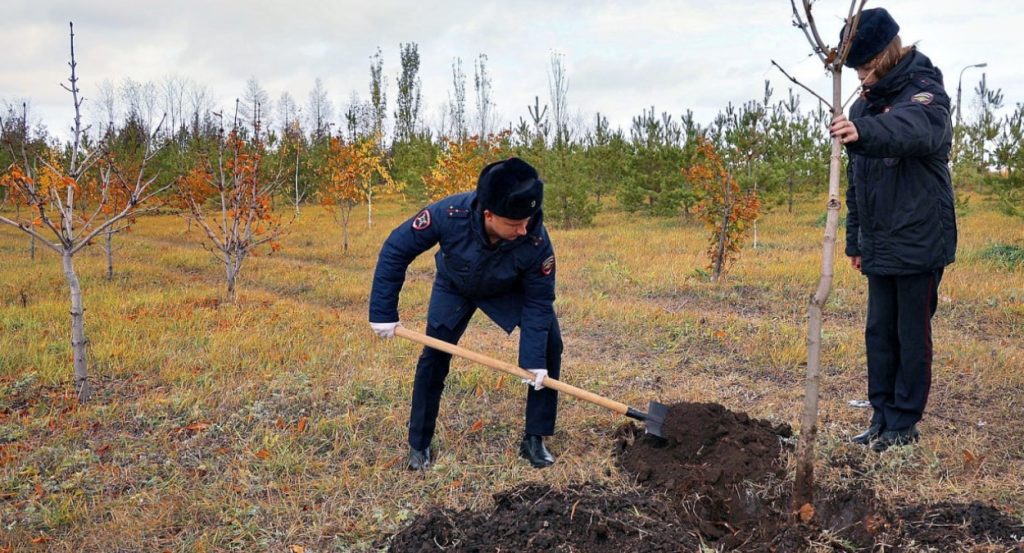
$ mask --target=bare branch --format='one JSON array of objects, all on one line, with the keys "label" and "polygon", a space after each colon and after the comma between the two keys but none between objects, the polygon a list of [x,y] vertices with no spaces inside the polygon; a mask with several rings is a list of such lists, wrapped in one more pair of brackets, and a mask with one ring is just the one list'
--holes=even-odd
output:
[{"label": "bare branch", "polygon": [[[850,32],[845,33],[843,40],[837,49],[837,54],[833,63],[835,68],[841,68],[847,59],[853,40],[856,35],[859,25],[859,20],[865,4],[866,0],[851,0],[851,4],[846,27]],[[858,1],[860,2],[860,7],[856,6]]]},{"label": "bare branch", "polygon": [[811,47],[813,52],[817,54],[824,64],[826,61],[826,55],[821,45],[815,41],[809,30],[809,26],[802,18],[796,5],[795,0],[791,0],[791,4],[795,21],[793,24],[803,31],[808,42]]},{"label": "bare branch", "polygon": [[814,44],[816,44],[820,53],[828,52],[828,46],[822,39],[817,29],[812,13],[812,4],[811,0],[803,0],[803,5],[807,23],[814,38]]},{"label": "bare branch", "polygon": [[834,110],[832,104],[826,100],[816,92],[800,82],[785,71],[778,63],[771,59],[771,63],[783,73],[790,81],[804,89],[817,98],[822,102],[829,107],[830,110]]},{"label": "bare branch", "polygon": [[58,254],[62,254],[63,250],[57,245],[51,242],[39,233],[28,224],[17,222],[0,215],[0,222],[19,229],[34,237],[40,241],[46,246],[53,250]]}]

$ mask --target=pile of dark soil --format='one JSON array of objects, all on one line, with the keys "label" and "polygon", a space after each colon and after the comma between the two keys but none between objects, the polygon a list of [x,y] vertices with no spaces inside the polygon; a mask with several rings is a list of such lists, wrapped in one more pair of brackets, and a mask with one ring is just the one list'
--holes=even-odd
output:
[{"label": "pile of dark soil", "polygon": [[869,551],[881,545],[903,551],[958,551],[976,544],[997,544],[1005,551],[1024,551],[1024,530],[1019,521],[988,506],[947,504],[907,507],[895,514],[876,501],[869,489],[818,490],[814,516],[809,523],[801,523],[790,510],[782,458],[783,440],[791,435],[789,427],[754,419],[716,404],[679,403],[671,406],[662,431],[664,439],[653,438],[632,424],[619,430],[614,453],[624,473],[650,491],[621,493],[589,482],[557,490],[546,485],[530,484],[494,495],[495,507],[489,512],[456,511],[434,508],[390,539],[390,550],[399,553],[437,551],[480,552],[570,552],[695,551],[706,545],[721,551],[802,551],[811,548],[842,551]]},{"label": "pile of dark soil", "polygon": [[640,434],[637,429],[628,426],[618,437],[616,451],[620,465],[625,473],[653,489],[665,491],[683,507],[687,518],[707,539],[716,540],[733,536],[742,541],[748,538],[742,530],[747,527],[765,528],[765,517],[773,513],[776,500],[772,493],[784,476],[784,469],[781,465],[781,437],[792,436],[788,425],[773,425],[765,421],[752,419],[744,413],[735,413],[718,404],[681,403],[672,406],[662,429],[664,440]]},{"label": "pile of dark soil", "polygon": [[430,552],[443,551],[476,552],[545,552],[549,551],[615,553],[638,551],[663,552],[690,551],[699,548],[699,542],[691,528],[680,524],[677,514],[669,502],[642,494],[616,494],[600,486],[589,484],[573,486],[559,492],[546,485],[531,484],[495,495],[495,507],[490,513],[456,512],[435,508],[417,519],[391,541],[390,550],[396,552]]}]

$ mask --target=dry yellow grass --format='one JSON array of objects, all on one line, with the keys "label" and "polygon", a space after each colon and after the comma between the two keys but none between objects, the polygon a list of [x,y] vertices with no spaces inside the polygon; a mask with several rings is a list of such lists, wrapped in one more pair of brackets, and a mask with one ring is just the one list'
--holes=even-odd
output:
[{"label": "dry yellow grass", "polygon": [[[340,231],[323,211],[307,207],[284,239],[281,253],[249,259],[240,276],[240,303],[222,306],[223,271],[173,216],[144,217],[131,234],[119,236],[115,280],[105,282],[100,250],[86,251],[77,264],[84,291],[95,401],[79,407],[70,396],[68,298],[58,262],[45,250],[29,262],[25,236],[0,227],[0,549],[70,551],[154,551],[285,550],[293,544],[312,550],[364,550],[430,505],[486,507],[493,492],[533,479],[559,484],[592,479],[627,488],[609,456],[618,419],[598,408],[563,397],[554,449],[560,461],[550,470],[534,471],[516,457],[525,393],[521,385],[457,359],[445,394],[436,445],[441,458],[424,476],[403,471],[408,403],[417,348],[409,343],[376,341],[366,323],[366,305],[377,249],[389,230],[417,207],[386,204],[378,208],[372,230],[356,212],[349,253],[341,254]],[[648,400],[717,402],[762,418],[797,423],[802,393],[806,300],[817,280],[822,229],[815,224],[823,202],[802,205],[796,214],[772,212],[759,222],[759,249],[747,248],[725,282],[714,286],[702,275],[704,239],[699,225],[610,212],[600,215],[594,228],[552,231],[559,260],[558,309],[565,338],[564,380],[643,408]],[[1024,226],[974,203],[974,211],[961,218],[960,260],[947,271],[935,324],[936,358],[933,389],[921,445],[876,456],[842,442],[868,415],[846,403],[865,396],[863,325],[866,282],[840,260],[826,318],[819,471],[825,484],[869,486],[893,502],[978,499],[1024,514],[1024,429],[1020,424],[1024,375],[1024,271],[995,267],[978,254],[992,240],[1021,243]],[[400,308],[406,325],[422,330],[432,274],[432,258],[426,254],[412,266]],[[514,362],[517,344],[478,314],[461,344]],[[864,470],[854,475],[835,459],[854,459]]]}]

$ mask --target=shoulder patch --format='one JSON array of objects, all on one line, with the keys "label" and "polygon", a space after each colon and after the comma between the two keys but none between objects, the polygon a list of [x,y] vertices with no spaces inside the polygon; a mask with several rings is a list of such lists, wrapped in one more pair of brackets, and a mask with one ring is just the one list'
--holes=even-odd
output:
[{"label": "shoulder patch", "polygon": [[538,235],[530,235],[530,238],[534,246],[539,246],[543,244],[544,243],[544,239],[542,236]]},{"label": "shoulder patch", "polygon": [[911,98],[911,102],[920,103],[925,105],[929,104],[933,101],[934,97],[933,93],[925,92],[919,92],[921,93],[914,94]]},{"label": "shoulder patch", "polygon": [[470,209],[458,208],[454,206],[450,206],[447,210],[447,214],[449,218],[468,218],[470,213]]},{"label": "shoulder patch", "polygon": [[413,220],[412,225],[413,230],[421,231],[430,227],[431,223],[431,218],[430,213],[428,209],[423,209]]},{"label": "shoulder patch", "polygon": [[555,256],[551,255],[542,263],[540,269],[540,273],[544,276],[548,276],[554,271],[555,267]]}]

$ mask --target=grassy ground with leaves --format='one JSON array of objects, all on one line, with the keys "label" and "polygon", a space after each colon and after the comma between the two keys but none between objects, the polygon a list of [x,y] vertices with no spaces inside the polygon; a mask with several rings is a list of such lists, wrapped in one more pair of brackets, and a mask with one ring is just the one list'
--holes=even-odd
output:
[{"label": "grassy ground with leaves", "polygon": [[[76,261],[83,287],[94,401],[80,406],[71,393],[69,298],[58,258],[45,249],[29,260],[27,236],[0,227],[0,550],[79,551],[362,551],[432,504],[484,508],[494,492],[534,479],[561,485],[588,480],[628,489],[610,455],[617,418],[592,405],[564,397],[552,449],[560,458],[553,468],[535,472],[517,457],[525,392],[523,385],[457,359],[445,394],[435,446],[440,456],[433,470],[421,475],[403,471],[408,404],[418,347],[405,341],[377,341],[366,324],[366,304],[377,251],[388,231],[418,207],[393,203],[378,207],[372,229],[355,213],[350,250],[341,252],[341,232],[325,211],[307,207],[285,237],[279,253],[249,259],[241,272],[238,304],[223,304],[224,273],[182,220],[169,215],[143,217],[131,233],[117,236],[115,278],[108,283],[101,248],[88,248]],[[758,226],[758,248],[747,247],[726,280],[716,285],[707,279],[704,230],[697,224],[606,211],[591,228],[551,231],[558,256],[559,285],[557,305],[565,339],[564,380],[643,408],[649,400],[719,402],[736,411],[796,425],[802,397],[807,300],[818,278],[823,230],[819,224],[823,200],[765,214]],[[893,503],[981,500],[1024,516],[1024,425],[1024,267],[991,254],[993,246],[1024,246],[1024,225],[977,201],[961,217],[959,261],[948,269],[940,290],[933,390],[919,445],[875,455],[843,442],[845,436],[861,428],[869,414],[847,403],[865,396],[863,329],[867,282],[840,257],[826,318],[818,475],[824,484],[866,486]],[[431,255],[424,255],[411,268],[400,308],[405,325],[422,330],[433,271]],[[508,337],[478,313],[461,345],[514,362],[518,337]]]}]

